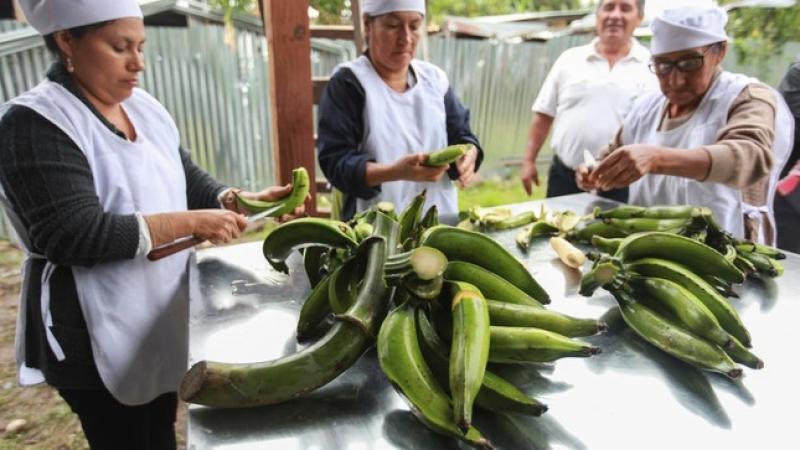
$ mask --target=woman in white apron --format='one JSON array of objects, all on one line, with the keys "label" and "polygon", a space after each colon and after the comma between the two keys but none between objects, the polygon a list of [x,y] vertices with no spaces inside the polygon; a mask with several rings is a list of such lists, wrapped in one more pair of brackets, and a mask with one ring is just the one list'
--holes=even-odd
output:
[{"label": "woman in white apron", "polygon": [[[457,180],[463,188],[467,185],[482,161],[483,154],[478,141],[469,126],[469,112],[454,95],[444,72],[434,65],[414,58],[418,42],[425,30],[425,0],[364,0],[362,7],[368,51],[357,59],[336,68],[320,100],[317,148],[320,167],[332,186],[345,194],[345,201],[339,216],[345,219],[379,201],[392,201],[400,211],[422,190],[427,189],[425,208],[436,204],[441,214],[455,215],[458,211],[456,190],[451,180]],[[423,166],[426,153],[449,145],[462,143],[473,145],[467,154],[450,167],[431,168]]]},{"label": "woman in white apron", "polygon": [[665,10],[652,21],[651,69],[659,79],[661,92],[640,98],[628,115],[603,161],[590,172],[583,166],[575,177],[586,189],[597,188],[604,190],[630,185],[630,203],[643,205],[674,204],[704,205],[710,207],[722,226],[738,237],[771,244],[775,242],[775,225],[772,205],[777,181],[791,149],[794,121],[784,101],[774,90],[752,78],[723,71],[720,66],[727,52],[726,13],[718,7],[687,7]]},{"label": "woman in white apron", "polygon": [[[233,190],[219,183],[195,166],[180,145],[177,127],[162,105],[136,86],[143,67],[144,22],[137,0],[20,0],[20,5],[30,25],[44,36],[47,46],[59,56],[40,85],[0,106],[0,197],[26,252],[16,343],[18,375],[23,386],[46,382],[56,388],[80,419],[91,448],[175,448],[174,422],[177,403],[176,391],[188,361],[188,267],[191,251],[185,251],[153,263],[145,258],[150,249],[190,235],[222,244],[240,235],[247,222],[231,203]],[[288,194],[290,186],[243,194],[251,198],[275,199]]]}]

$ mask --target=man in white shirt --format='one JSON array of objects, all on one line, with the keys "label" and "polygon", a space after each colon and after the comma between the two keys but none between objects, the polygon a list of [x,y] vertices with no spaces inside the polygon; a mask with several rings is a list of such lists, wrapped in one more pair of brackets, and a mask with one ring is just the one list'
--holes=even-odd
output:
[{"label": "man in white shirt", "polygon": [[[597,157],[599,150],[608,143],[638,96],[658,87],[656,79],[647,67],[650,57],[649,51],[631,36],[642,20],[645,0],[601,0],[597,10],[596,23],[597,37],[589,44],[567,50],[556,60],[543,85],[532,108],[534,115],[525,152],[522,171],[522,185],[530,196],[532,183],[539,185],[536,161],[538,154],[552,127],[554,132],[551,141],[554,157],[548,174],[547,197],[584,192],[576,186],[574,169],[582,162],[584,148]],[[623,201],[627,199],[627,190],[602,192],[604,196]]]}]

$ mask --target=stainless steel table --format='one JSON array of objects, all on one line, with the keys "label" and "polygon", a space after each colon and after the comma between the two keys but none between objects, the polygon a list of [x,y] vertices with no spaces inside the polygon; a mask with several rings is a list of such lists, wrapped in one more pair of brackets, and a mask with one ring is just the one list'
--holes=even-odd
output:
[{"label": "stainless steel table", "polygon": [[[495,370],[550,406],[550,411],[540,418],[477,413],[476,425],[500,449],[526,449],[656,450],[661,449],[800,449],[797,406],[800,400],[800,256],[791,254],[785,262],[786,275],[774,281],[750,281],[738,288],[741,298],[732,300],[753,335],[754,352],[765,361],[766,367],[759,371],[745,369],[745,378],[736,382],[696,369],[653,348],[626,329],[609,294],[600,290],[591,299],[576,295],[579,273],[560,264],[545,241],[538,243],[527,256],[519,254],[553,299],[550,309],[581,317],[602,317],[610,324],[610,332],[587,339],[602,348],[603,353],[594,357],[563,359],[552,365],[503,366]],[[350,369],[327,386],[301,399],[280,405],[242,410],[218,410],[193,406],[189,408],[188,443],[190,449],[417,449],[462,448],[462,444],[431,432],[409,413],[409,408],[381,374],[373,348]],[[190,362],[204,359],[231,362],[252,362],[275,358],[299,350],[294,333],[298,312],[310,288],[296,256],[290,259],[292,269],[289,276],[272,271],[261,256],[260,242],[199,251],[199,291],[191,301]],[[584,213],[603,200],[587,194],[546,200],[548,208]],[[494,236],[515,253],[514,239],[515,229]],[[534,207],[538,211],[539,201],[511,206],[516,210]]]}]

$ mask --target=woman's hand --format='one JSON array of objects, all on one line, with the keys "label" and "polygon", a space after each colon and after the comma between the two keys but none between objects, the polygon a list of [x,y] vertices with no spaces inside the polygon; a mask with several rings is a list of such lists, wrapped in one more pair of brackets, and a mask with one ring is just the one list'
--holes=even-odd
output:
[{"label": "woman's hand", "polygon": [[592,180],[590,179],[591,171],[585,164],[580,164],[575,170],[575,181],[577,186],[582,190],[587,192],[598,188],[594,184]]},{"label": "woman's hand", "polygon": [[475,166],[478,154],[477,148],[473,145],[470,145],[465,153],[456,163],[456,168],[459,174],[458,180],[461,188],[467,188],[475,175]]},{"label": "woman's hand", "polygon": [[[291,194],[293,187],[291,183],[289,183],[283,186],[271,186],[257,193],[243,191],[238,194],[248,199],[267,201],[277,201]],[[276,219],[280,222],[288,221],[296,218],[305,216],[305,205],[301,204],[290,213],[282,215]],[[311,199],[310,195],[308,195],[306,200]]]},{"label": "woman's hand", "polygon": [[204,210],[194,210],[186,212],[189,216],[192,228],[192,235],[209,241],[214,244],[226,243],[241,236],[247,225],[247,221],[243,215],[228,210],[216,209],[206,209]]},{"label": "woman's hand", "polygon": [[588,178],[589,183],[604,191],[628,186],[648,173],[655,173],[659,163],[660,147],[643,144],[634,144],[621,147],[612,152],[594,168]]},{"label": "woman's hand", "polygon": [[427,158],[427,153],[415,153],[401,158],[392,164],[392,170],[395,175],[394,180],[404,180],[420,182],[437,182],[447,170],[449,166],[426,167],[422,165]]},{"label": "woman's hand", "polygon": [[[287,196],[292,192],[293,187],[290,183],[283,186],[271,186],[259,192],[252,192],[233,189],[228,190],[223,197],[222,202],[225,208],[237,213],[246,215],[251,214],[236,201],[236,195],[249,200],[271,201],[269,202],[277,201]],[[298,217],[302,217],[306,215],[304,205],[300,205],[290,213],[276,218],[279,222],[284,222]]]}]

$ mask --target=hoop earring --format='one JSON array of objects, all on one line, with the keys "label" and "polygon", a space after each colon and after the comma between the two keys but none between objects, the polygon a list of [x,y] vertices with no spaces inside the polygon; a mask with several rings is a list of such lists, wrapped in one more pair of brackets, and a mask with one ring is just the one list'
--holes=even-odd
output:
[{"label": "hoop earring", "polygon": [[75,69],[72,63],[71,58],[67,57],[66,60],[66,69],[69,73],[73,73]]}]

